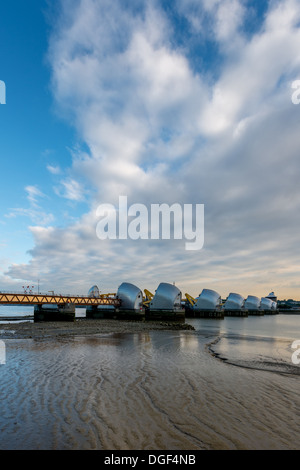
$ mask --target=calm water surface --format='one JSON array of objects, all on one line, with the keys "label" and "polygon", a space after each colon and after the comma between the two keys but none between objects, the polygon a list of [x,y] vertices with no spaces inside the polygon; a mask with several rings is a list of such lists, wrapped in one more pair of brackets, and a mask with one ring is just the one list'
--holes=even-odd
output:
[{"label": "calm water surface", "polygon": [[0,366],[0,449],[80,449],[131,450],[270,449],[299,449],[300,385],[300,367],[292,363],[292,342],[300,337],[300,316],[290,315],[239,318],[226,318],[222,320],[186,319],[195,327],[195,331],[157,331],[135,334],[119,334],[44,340],[6,340],[6,364]]}]

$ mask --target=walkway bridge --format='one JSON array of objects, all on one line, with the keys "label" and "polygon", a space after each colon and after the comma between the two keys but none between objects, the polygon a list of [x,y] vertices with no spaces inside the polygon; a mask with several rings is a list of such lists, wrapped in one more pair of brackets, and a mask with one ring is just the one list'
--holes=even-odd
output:
[{"label": "walkway bridge", "polygon": [[81,296],[57,295],[40,294],[14,293],[6,293],[0,292],[0,305],[52,305],[58,305],[60,306],[71,305],[84,307],[89,306],[110,306],[119,307],[121,302],[112,294],[100,294],[99,297]]},{"label": "walkway bridge", "polygon": [[76,307],[85,307],[89,309],[97,310],[98,308],[118,310],[122,302],[113,294],[99,294],[97,297],[93,296],[81,296],[46,294],[22,293],[10,293],[0,292],[0,305],[23,306],[34,306],[34,321],[75,321],[75,315]]}]

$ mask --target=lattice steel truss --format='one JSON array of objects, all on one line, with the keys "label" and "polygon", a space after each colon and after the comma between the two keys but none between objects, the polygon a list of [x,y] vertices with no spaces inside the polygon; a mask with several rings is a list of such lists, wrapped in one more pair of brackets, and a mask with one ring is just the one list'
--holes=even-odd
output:
[{"label": "lattice steel truss", "polygon": [[0,304],[13,305],[34,305],[53,304],[62,305],[71,304],[79,306],[98,305],[107,305],[112,306],[119,307],[121,303],[119,299],[112,297],[108,294],[108,295],[103,294],[98,297],[78,296],[53,295],[37,294],[28,294],[0,293]]}]

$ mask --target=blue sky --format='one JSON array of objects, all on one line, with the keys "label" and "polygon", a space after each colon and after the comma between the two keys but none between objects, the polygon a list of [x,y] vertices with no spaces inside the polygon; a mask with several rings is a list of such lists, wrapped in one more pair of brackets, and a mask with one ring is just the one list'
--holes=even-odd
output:
[{"label": "blue sky", "polygon": [[[70,165],[72,159],[69,150],[76,140],[74,129],[56,115],[50,84],[50,68],[47,59],[47,52],[50,27],[49,20],[49,9],[46,2],[35,0],[28,2],[16,0],[10,2],[2,2],[0,15],[2,19],[0,32],[1,54],[1,79],[6,83],[6,106],[2,106],[0,116],[1,130],[2,195],[0,204],[1,212],[1,239],[2,256],[4,260],[10,258],[8,262],[22,262],[31,258],[27,251],[34,245],[28,226],[40,219],[41,211],[32,206],[30,188],[34,188],[42,194],[43,207],[42,213],[55,214],[57,224],[64,223],[59,211],[60,200],[53,191],[53,181],[47,167],[66,166]],[[34,210],[37,217],[32,216]]]},{"label": "blue sky", "polygon": [[[264,296],[273,289],[280,298],[300,298],[299,259],[299,142],[300,108],[291,102],[291,83],[300,78],[300,5],[296,0],[276,1],[224,0],[146,1],[70,0],[49,2],[40,0],[13,0],[0,5],[0,79],[6,83],[6,105],[0,105],[0,151],[2,167],[0,208],[0,289],[15,290],[26,283],[36,285],[39,278],[41,289],[83,294],[95,283],[103,291],[115,291],[124,280],[154,291],[160,281],[175,282],[184,291],[196,296],[204,288],[216,289],[224,298],[231,292]],[[187,252],[177,240],[100,241],[96,236],[97,208],[102,203],[117,204],[120,195],[127,195],[130,203],[180,203],[205,204],[205,245],[199,252]]]}]

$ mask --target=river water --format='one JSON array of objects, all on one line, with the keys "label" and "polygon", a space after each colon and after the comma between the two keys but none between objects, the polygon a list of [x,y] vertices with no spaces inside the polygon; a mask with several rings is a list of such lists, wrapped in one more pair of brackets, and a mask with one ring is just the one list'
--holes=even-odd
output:
[{"label": "river water", "polygon": [[281,315],[240,318],[227,317],[223,320],[199,319],[186,319],[195,327],[195,331],[156,331],[134,334],[112,334],[41,340],[9,339],[5,341],[6,361],[0,368],[0,449],[52,449],[163,450],[240,449],[300,449],[300,365],[293,364],[291,346],[294,340],[300,339],[300,315]]}]

